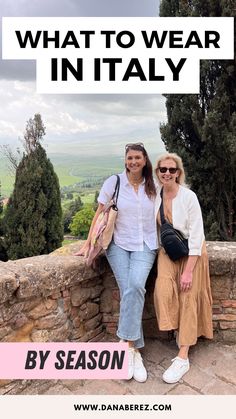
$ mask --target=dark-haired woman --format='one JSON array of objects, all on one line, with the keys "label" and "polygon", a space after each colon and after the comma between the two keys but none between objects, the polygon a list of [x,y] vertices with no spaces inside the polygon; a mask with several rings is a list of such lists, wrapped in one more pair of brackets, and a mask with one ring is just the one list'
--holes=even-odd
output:
[{"label": "dark-haired woman", "polygon": [[[142,317],[144,304],[146,280],[155,260],[157,245],[157,237],[154,206],[156,191],[152,173],[152,164],[142,143],[126,144],[125,151],[125,170],[120,175],[120,188],[117,206],[118,210],[114,232],[113,239],[107,250],[106,255],[118,284],[120,292],[120,312],[117,336],[123,341],[129,341],[129,380],[133,377],[136,381],[143,382],[147,380],[147,372],[145,368],[139,351],[144,345],[142,326]],[[90,233],[97,218],[103,207],[112,197],[115,187],[117,178],[113,175],[104,182],[98,197],[98,208],[91,226]],[[89,234],[87,241],[78,254],[86,254],[89,247],[91,234]]]}]

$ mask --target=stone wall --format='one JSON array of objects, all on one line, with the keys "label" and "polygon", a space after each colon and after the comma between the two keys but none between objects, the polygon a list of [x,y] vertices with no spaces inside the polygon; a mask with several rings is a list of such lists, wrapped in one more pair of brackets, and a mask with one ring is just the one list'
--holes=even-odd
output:
[{"label": "stone wall", "polygon": [[[0,262],[0,340],[9,342],[18,341],[97,341],[105,339],[110,335],[110,339],[114,338],[117,325],[119,309],[119,293],[114,278],[104,256],[98,260],[96,270],[86,268],[81,257],[71,256],[78,247],[77,243],[57,250],[53,254],[6,262]],[[208,247],[213,298],[213,320],[215,335],[215,339],[230,342],[236,342],[236,243],[210,242]],[[144,319],[144,332],[147,337],[157,337],[166,338],[168,334],[158,332],[152,298],[153,287],[156,275],[155,266],[148,279]]]}]

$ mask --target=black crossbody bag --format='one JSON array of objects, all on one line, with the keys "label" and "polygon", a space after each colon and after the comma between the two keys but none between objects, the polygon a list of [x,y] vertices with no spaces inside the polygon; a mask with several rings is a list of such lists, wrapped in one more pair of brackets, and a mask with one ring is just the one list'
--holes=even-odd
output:
[{"label": "black crossbody bag", "polygon": [[188,241],[182,234],[179,230],[174,229],[173,225],[166,220],[164,216],[163,203],[163,188],[160,195],[162,200],[160,208],[160,216],[161,220],[160,233],[161,243],[166,252],[171,260],[175,261],[189,254]]}]

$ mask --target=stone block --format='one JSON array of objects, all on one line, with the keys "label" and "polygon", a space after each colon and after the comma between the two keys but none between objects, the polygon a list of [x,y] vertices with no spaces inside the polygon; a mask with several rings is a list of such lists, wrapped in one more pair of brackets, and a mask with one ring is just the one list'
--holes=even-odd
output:
[{"label": "stone block", "polygon": [[86,332],[96,329],[101,323],[102,314],[100,313],[93,318],[85,322],[84,327],[86,331]]},{"label": "stone block", "polygon": [[80,326],[82,322],[81,318],[77,316],[77,317],[74,318],[72,322],[74,327],[76,328],[80,327]]},{"label": "stone block", "polygon": [[52,313],[35,321],[35,325],[34,325],[36,329],[54,329],[65,324],[67,321],[67,317],[66,313],[60,312],[56,312]]},{"label": "stone block", "polygon": [[111,288],[106,288],[102,293],[100,299],[100,311],[104,313],[110,313],[112,310],[112,292],[113,292]]},{"label": "stone block", "polygon": [[90,288],[91,292],[90,297],[92,299],[96,299],[96,298],[100,297],[101,293],[104,288],[102,285],[97,285],[95,286]]},{"label": "stone block", "polygon": [[112,302],[112,313],[118,313],[119,315],[120,308],[120,304],[118,300],[117,299],[113,299]]},{"label": "stone block", "polygon": [[[2,326],[4,327],[0,327],[0,341],[3,340],[4,337],[10,335],[12,332],[12,328],[8,326]],[[7,339],[6,340],[7,342]]]},{"label": "stone block", "polygon": [[71,308],[71,301],[70,297],[64,297],[61,301],[61,303],[59,304],[64,312],[69,312]]},{"label": "stone block", "polygon": [[62,342],[67,341],[69,340],[70,330],[71,330],[69,322],[67,322],[61,327],[53,330],[49,330],[48,333],[48,340],[54,342]]},{"label": "stone block", "polygon": [[[98,328],[92,331],[90,331],[84,334],[83,335],[82,337],[77,340],[80,342],[85,342],[89,341],[94,338],[99,336],[103,329],[103,326],[99,326]],[[96,339],[95,340],[96,342]]]},{"label": "stone block", "polygon": [[119,314],[117,313],[113,313],[115,314],[111,315],[104,313],[103,316],[103,322],[106,323],[117,323],[119,318]]},{"label": "stone block", "polygon": [[225,300],[221,301],[221,303],[222,307],[229,308],[236,308],[236,300],[231,299],[229,300]]},{"label": "stone block", "polygon": [[233,321],[232,322],[236,320],[236,315],[234,314],[215,314],[212,316],[213,320],[229,321]]},{"label": "stone block", "polygon": [[230,294],[232,286],[233,281],[232,278],[228,277],[211,277],[211,285],[213,300],[215,303],[215,300],[226,300],[230,299]]},{"label": "stone block", "polygon": [[230,329],[226,329],[228,330],[222,330],[221,333],[221,340],[223,340],[225,342],[230,342],[235,343],[236,341],[236,330]]},{"label": "stone block", "polygon": [[236,315],[236,308],[224,308],[223,310],[225,314],[232,314]]},{"label": "stone block", "polygon": [[29,320],[24,313],[19,313],[14,317],[10,323],[13,329],[18,329],[25,325],[29,322]]},{"label": "stone block", "polygon": [[219,324],[220,329],[235,329],[236,332],[236,321],[220,321]]},{"label": "stone block", "polygon": [[24,303],[16,303],[16,302],[13,304],[8,304],[2,307],[2,315],[4,322],[6,322],[15,317],[19,312],[23,311],[24,307]]},{"label": "stone block", "polygon": [[69,341],[72,341],[77,340],[82,337],[85,333],[84,325],[82,323],[80,326],[76,328],[71,330],[70,333],[69,337]]},{"label": "stone block", "polygon": [[74,306],[78,307],[84,304],[90,297],[91,293],[91,289],[89,288],[75,287],[71,292],[71,304]]},{"label": "stone block", "polygon": [[80,315],[83,320],[87,320],[90,319],[98,314],[99,310],[99,305],[95,303],[91,303],[89,302],[87,303],[86,303],[84,308],[82,309],[84,310],[80,310],[79,317]]},{"label": "stone block", "polygon": [[0,303],[6,302],[7,301],[12,298],[19,286],[19,281],[14,272],[9,272],[8,270],[9,262],[5,262],[3,267],[1,263],[0,270]]},{"label": "stone block", "polygon": [[117,283],[113,273],[111,272],[107,272],[105,276],[103,278],[103,285],[105,289],[110,288],[117,288]]},{"label": "stone block", "polygon": [[47,330],[33,330],[33,331],[31,335],[31,340],[34,342],[45,342],[49,341],[49,331]]},{"label": "stone block", "polygon": [[15,331],[14,331],[9,335],[5,336],[5,338],[1,340],[3,341],[8,342],[27,342],[31,341],[31,333],[33,329],[34,325],[35,324],[31,321],[29,321],[29,322]]},{"label": "stone block", "polygon": [[28,317],[32,319],[38,319],[42,317],[46,316],[57,309],[57,306],[58,304],[56,300],[53,300],[49,298],[48,299],[42,300],[38,306],[28,312]]}]

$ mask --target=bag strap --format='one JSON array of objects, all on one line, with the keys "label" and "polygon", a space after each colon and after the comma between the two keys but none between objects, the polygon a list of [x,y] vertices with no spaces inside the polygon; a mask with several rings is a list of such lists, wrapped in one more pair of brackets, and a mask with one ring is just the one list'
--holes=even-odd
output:
[{"label": "bag strap", "polygon": [[117,203],[120,187],[120,179],[119,175],[116,175],[117,179],[114,192],[112,196],[112,199],[115,205],[117,205]]},{"label": "bag strap", "polygon": [[161,224],[165,224],[166,222],[166,220],[164,216],[163,201],[163,188],[162,188],[160,193],[161,199],[160,212]]}]

